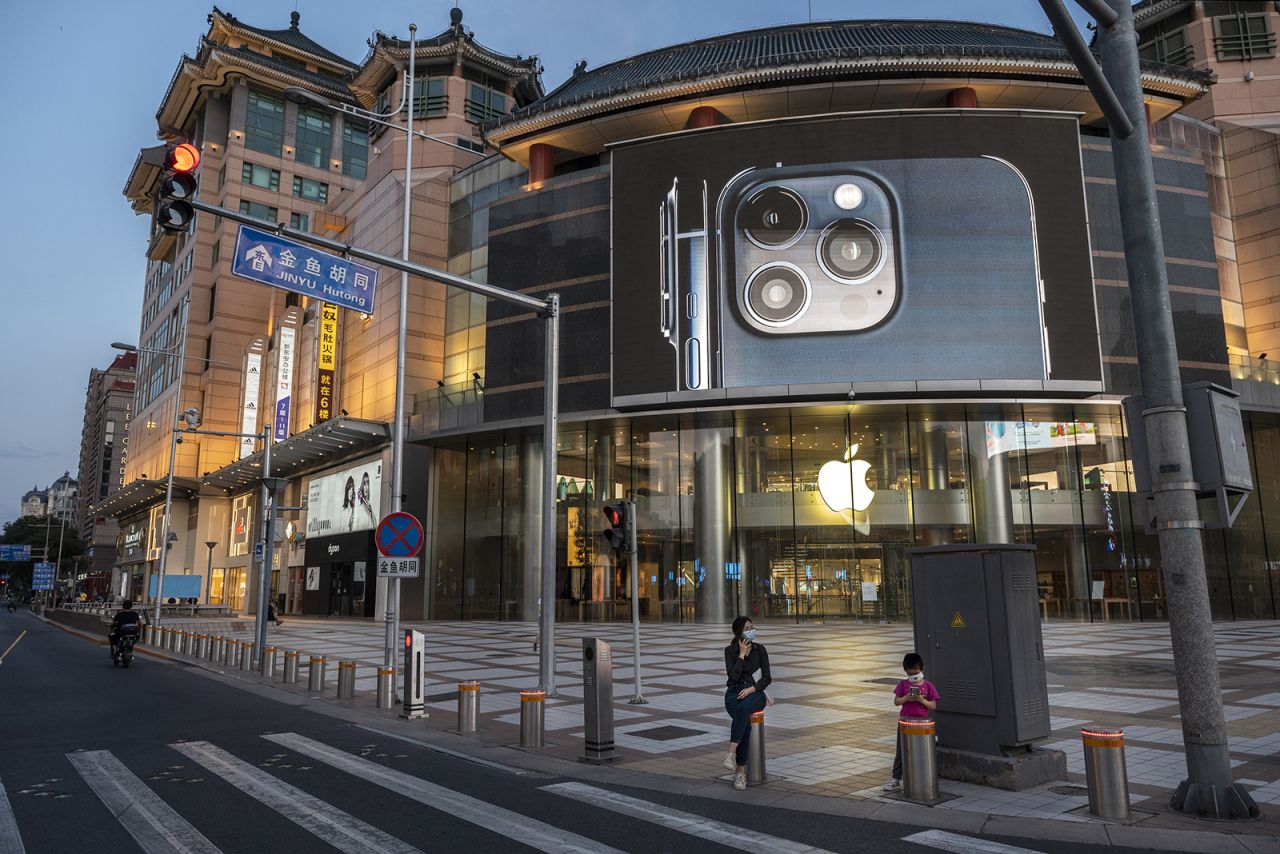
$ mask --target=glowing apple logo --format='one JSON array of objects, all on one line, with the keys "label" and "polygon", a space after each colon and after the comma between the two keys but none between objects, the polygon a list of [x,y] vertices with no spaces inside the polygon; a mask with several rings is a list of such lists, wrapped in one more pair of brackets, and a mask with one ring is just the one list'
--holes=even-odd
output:
[{"label": "glowing apple logo", "polygon": [[835,460],[829,461],[821,467],[818,477],[818,490],[823,500],[832,511],[837,512],[852,509],[858,512],[866,510],[872,502],[875,494],[866,483],[866,475],[870,468],[869,462],[853,459],[857,452],[859,446],[855,444],[847,452],[843,461]]}]

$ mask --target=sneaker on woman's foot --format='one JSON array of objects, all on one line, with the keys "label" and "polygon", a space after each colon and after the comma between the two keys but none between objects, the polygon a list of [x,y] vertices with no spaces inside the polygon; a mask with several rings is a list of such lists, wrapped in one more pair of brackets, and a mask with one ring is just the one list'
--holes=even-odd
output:
[{"label": "sneaker on woman's foot", "polygon": [[882,789],[887,792],[893,792],[901,790],[902,786],[900,779],[891,779],[883,784]]},{"label": "sneaker on woman's foot", "polygon": [[745,772],[739,772],[735,775],[734,788],[739,791],[744,791],[747,787],[746,777]]},{"label": "sneaker on woman's foot", "polygon": [[722,763],[725,768],[730,771],[736,771],[737,766],[735,753],[729,752]]}]

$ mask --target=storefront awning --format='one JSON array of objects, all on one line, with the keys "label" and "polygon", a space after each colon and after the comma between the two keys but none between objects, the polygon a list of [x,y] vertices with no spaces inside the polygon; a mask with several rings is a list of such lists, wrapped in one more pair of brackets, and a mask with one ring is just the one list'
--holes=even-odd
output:
[{"label": "storefront awning", "polygon": [[[125,485],[107,498],[90,508],[91,515],[122,519],[136,514],[150,506],[164,501],[167,484],[167,480],[138,479]],[[175,477],[173,496],[175,500],[186,500],[198,491],[199,485],[196,481],[186,478]]]},{"label": "storefront awning", "polygon": [[[300,476],[380,447],[389,441],[389,424],[380,422],[340,417],[326,421],[290,438],[273,444],[271,450],[271,476],[287,478]],[[202,477],[203,485],[235,494],[260,485],[263,453],[259,451]]]}]

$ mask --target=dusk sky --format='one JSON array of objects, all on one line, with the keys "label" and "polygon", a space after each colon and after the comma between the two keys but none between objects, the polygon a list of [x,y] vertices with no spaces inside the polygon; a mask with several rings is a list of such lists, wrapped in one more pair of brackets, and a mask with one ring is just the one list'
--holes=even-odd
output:
[{"label": "dusk sky", "polygon": [[[156,143],[154,114],[183,52],[194,54],[212,5],[198,0],[141,0],[45,2],[6,0],[0,13],[0,109],[9,130],[0,136],[0,161],[6,168],[0,218],[4,263],[3,345],[5,414],[0,421],[0,523],[16,517],[22,493],[34,486],[44,488],[65,471],[77,472],[86,383],[90,367],[106,368],[114,357],[111,341],[137,342],[148,222],[132,213],[121,193],[139,148]],[[543,85],[548,92],[565,79],[580,58],[591,67],[665,45],[726,32],[806,20],[882,17],[940,18],[982,21],[1050,32],[1036,0],[701,0],[697,2],[597,0],[475,0],[462,3],[465,24],[484,45],[505,53],[540,56],[544,66]],[[410,21],[427,37],[446,29],[452,3],[313,0],[227,0],[223,10],[258,28],[285,28],[295,7],[304,33],[352,62],[360,62],[374,30],[405,37]]]}]

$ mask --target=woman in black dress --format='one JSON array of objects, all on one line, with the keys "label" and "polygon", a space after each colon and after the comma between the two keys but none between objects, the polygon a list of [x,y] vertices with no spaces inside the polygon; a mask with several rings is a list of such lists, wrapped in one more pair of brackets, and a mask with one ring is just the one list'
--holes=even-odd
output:
[{"label": "woman in black dress", "polygon": [[[734,639],[724,650],[727,677],[725,707],[732,720],[729,751],[723,763],[726,768],[735,772],[734,789],[746,790],[746,766],[750,736],[750,715],[764,709],[768,701],[764,692],[771,681],[768,653],[764,646],[755,642],[756,631],[751,620],[745,616],[738,616],[732,624]],[[759,679],[752,679],[757,670],[760,674]]]}]

